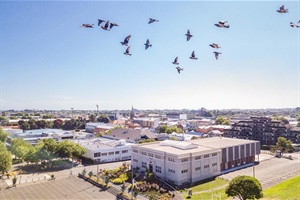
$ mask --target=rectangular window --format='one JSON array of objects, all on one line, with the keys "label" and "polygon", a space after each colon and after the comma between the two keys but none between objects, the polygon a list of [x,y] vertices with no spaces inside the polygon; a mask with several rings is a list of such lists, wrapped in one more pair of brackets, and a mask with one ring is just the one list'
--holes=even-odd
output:
[{"label": "rectangular window", "polygon": [[182,170],[181,173],[187,173],[189,171],[186,169],[184,170]]},{"label": "rectangular window", "polygon": [[154,157],[154,155],[152,153],[148,153],[149,158],[150,157]]},{"label": "rectangular window", "polygon": [[142,162],[142,168],[147,168],[147,163],[146,162]]},{"label": "rectangular window", "polygon": [[147,155],[147,153],[142,151],[142,153],[141,151],[142,155]]},{"label": "rectangular window", "polygon": [[115,151],[115,154],[119,154],[119,151]]},{"label": "rectangular window", "polygon": [[133,148],[133,152],[138,153],[138,150],[134,149]]},{"label": "rectangular window", "polygon": [[175,162],[175,159],[173,158],[168,157],[168,161],[173,162]]},{"label": "rectangular window", "polygon": [[201,170],[201,167],[197,167],[196,166],[195,171],[197,171]]},{"label": "rectangular window", "polygon": [[196,155],[195,160],[197,160],[201,159],[201,156],[197,156]]},{"label": "rectangular window", "polygon": [[128,153],[128,150],[124,150],[123,149],[122,154],[127,153]]},{"label": "rectangular window", "polygon": [[134,162],[138,162],[138,160],[137,159],[133,159]]},{"label": "rectangular window", "polygon": [[161,159],[161,156],[159,155],[155,155],[155,158],[160,159]]},{"label": "rectangular window", "polygon": [[209,154],[207,154],[203,156],[205,157],[203,158],[208,158],[209,156]]},{"label": "rectangular window", "polygon": [[212,156],[217,156],[217,153],[212,153]]},{"label": "rectangular window", "polygon": [[108,155],[114,155],[114,152],[109,152]]},{"label": "rectangular window", "polygon": [[209,168],[209,165],[204,165],[204,169]]},{"label": "rectangular window", "polygon": [[188,160],[188,158],[184,158],[183,157],[182,162],[187,162]]},{"label": "rectangular window", "polygon": [[94,153],[94,157],[100,157],[101,155],[100,151],[99,153]]},{"label": "rectangular window", "polygon": [[107,156],[107,153],[102,153],[101,156]]},{"label": "rectangular window", "polygon": [[217,163],[213,163],[212,166],[217,166]]},{"label": "rectangular window", "polygon": [[175,173],[175,170],[171,169],[169,169],[167,170],[171,173]]}]

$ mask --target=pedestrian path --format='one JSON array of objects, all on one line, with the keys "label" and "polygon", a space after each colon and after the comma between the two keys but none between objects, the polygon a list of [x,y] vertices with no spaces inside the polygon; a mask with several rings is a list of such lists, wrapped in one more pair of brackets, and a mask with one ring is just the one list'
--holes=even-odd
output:
[{"label": "pedestrian path", "polygon": [[[48,174],[44,173],[40,173],[42,174],[24,174],[16,176],[17,178],[16,186],[17,185],[27,183],[34,183],[39,181],[50,180],[51,178]],[[12,186],[13,184],[12,180],[13,178],[14,177],[10,177],[10,179],[6,179],[5,181],[7,185],[8,186]]]}]

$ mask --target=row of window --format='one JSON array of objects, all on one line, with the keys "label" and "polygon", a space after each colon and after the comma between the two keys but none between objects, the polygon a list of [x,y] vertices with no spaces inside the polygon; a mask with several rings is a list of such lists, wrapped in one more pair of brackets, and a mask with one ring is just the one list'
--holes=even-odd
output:
[{"label": "row of window", "polygon": [[[118,155],[119,153],[119,151],[114,151],[116,152],[110,152],[106,153],[108,152],[103,153],[99,152],[98,153],[94,153],[94,157],[98,157],[110,155],[115,155],[113,154]],[[128,150],[124,150],[123,149],[122,154],[128,153]]]},{"label": "row of window", "polygon": [[161,167],[160,166],[156,166],[155,169],[155,170],[157,173],[161,173]]}]

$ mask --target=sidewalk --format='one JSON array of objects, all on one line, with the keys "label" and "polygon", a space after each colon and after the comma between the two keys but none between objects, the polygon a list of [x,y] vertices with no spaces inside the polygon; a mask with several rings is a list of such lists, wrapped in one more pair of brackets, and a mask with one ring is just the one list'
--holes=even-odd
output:
[{"label": "sidewalk", "polygon": [[[48,174],[44,173],[40,173],[42,174],[27,174],[17,175],[17,180],[16,185],[18,185],[26,183],[34,183],[39,181],[50,180],[51,178]],[[6,183],[6,187],[9,186],[9,187],[13,185],[12,179],[14,178],[12,177],[9,178],[11,179],[5,179],[4,182]]]}]

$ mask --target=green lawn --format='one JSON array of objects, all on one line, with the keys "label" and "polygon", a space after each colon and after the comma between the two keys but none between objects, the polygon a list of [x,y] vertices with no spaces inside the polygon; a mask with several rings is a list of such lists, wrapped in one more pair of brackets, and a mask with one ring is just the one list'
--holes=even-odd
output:
[{"label": "green lawn", "polygon": [[[220,198],[221,196],[221,199],[226,199],[227,197],[227,195],[225,193],[225,187],[228,183],[227,181],[219,178],[217,178],[213,180],[205,183],[200,184],[196,186],[191,187],[188,189],[192,189],[193,193],[191,200],[210,199],[212,199],[212,189],[224,186],[224,188],[218,190],[214,190],[213,192],[214,196],[214,199]],[[186,200],[187,196],[187,192],[183,192],[182,195]],[[203,192],[204,193],[197,193],[199,192]],[[205,190],[207,192],[204,192]]]},{"label": "green lawn", "polygon": [[[192,198],[188,198],[191,200],[203,200],[216,199],[220,199],[225,200],[229,199],[225,193],[225,188],[221,189],[215,191],[214,189],[213,194],[211,190],[211,192],[207,192],[195,194],[192,195]],[[187,197],[188,195],[186,194],[181,195],[186,199],[188,199]],[[214,198],[211,197],[213,196]]]},{"label": "green lawn", "polygon": [[228,183],[227,181],[219,178],[217,178],[213,180],[205,183],[200,184],[196,186],[194,186],[188,189],[192,189],[193,193],[196,192],[204,191],[207,190],[211,190],[212,188],[216,188],[218,187],[227,185]]},{"label": "green lawn", "polygon": [[286,200],[300,200],[300,175],[296,176],[283,182],[274,186],[263,191],[264,195],[263,199],[267,200],[267,199]]}]

